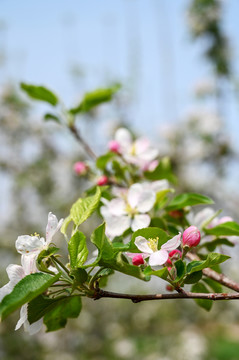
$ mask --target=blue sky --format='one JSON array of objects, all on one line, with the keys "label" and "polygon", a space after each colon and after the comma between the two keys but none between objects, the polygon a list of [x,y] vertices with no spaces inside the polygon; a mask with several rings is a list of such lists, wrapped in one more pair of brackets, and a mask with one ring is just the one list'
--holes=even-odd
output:
[{"label": "blue sky", "polygon": [[[0,0],[0,21],[5,25],[0,32],[0,50],[5,50],[6,62],[0,68],[0,85],[10,81],[18,82],[23,81],[31,83],[47,85],[58,93],[68,105],[73,105],[84,91],[106,85],[109,80],[118,80],[132,90],[133,103],[130,114],[130,120],[135,127],[139,127],[150,133],[162,123],[175,121],[182,117],[186,109],[192,105],[192,86],[200,79],[210,77],[210,66],[201,58],[202,44],[191,42],[186,23],[186,10],[188,1],[184,0],[173,1],[159,0],[69,0],[42,0],[37,2],[29,0]],[[235,65],[239,54],[238,26],[239,2],[235,0],[225,1],[225,11],[224,22],[225,30],[231,40]],[[229,95],[224,106],[229,130],[235,130],[239,109],[235,98]],[[74,82],[69,70],[76,65],[84,72]]]}]

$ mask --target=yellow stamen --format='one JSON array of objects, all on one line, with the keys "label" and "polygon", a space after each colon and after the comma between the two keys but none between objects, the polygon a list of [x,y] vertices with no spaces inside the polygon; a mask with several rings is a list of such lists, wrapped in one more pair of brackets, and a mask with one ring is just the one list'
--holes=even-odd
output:
[{"label": "yellow stamen", "polygon": [[158,242],[159,238],[157,237],[155,238],[149,238],[147,242],[148,242],[148,245],[153,252],[156,252],[158,249]]}]

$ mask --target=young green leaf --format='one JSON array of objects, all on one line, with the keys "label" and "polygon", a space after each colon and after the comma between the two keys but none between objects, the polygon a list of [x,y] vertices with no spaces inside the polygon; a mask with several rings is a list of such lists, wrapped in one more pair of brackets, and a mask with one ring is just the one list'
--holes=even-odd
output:
[{"label": "young green leaf", "polygon": [[187,266],[187,273],[190,274],[194,272],[202,270],[209,267],[212,267],[221,263],[225,261],[231,257],[229,256],[217,253],[209,253],[206,259],[201,261],[194,261],[190,262]]},{"label": "young green leaf", "polygon": [[79,315],[81,311],[82,307],[81,297],[77,296],[68,296],[70,297],[65,297],[56,302],[49,312],[48,310],[44,317],[44,323],[47,327],[47,332],[54,331],[65,327],[68,318],[77,318]]},{"label": "young green leaf", "polygon": [[202,271],[200,270],[201,271],[197,271],[192,273],[188,275],[187,276],[184,280],[184,283],[187,284],[193,284],[198,282],[202,277]]},{"label": "young green leaf", "polygon": [[99,187],[96,188],[96,193],[92,196],[87,197],[78,199],[73,205],[70,211],[71,220],[72,219],[76,226],[78,226],[88,219],[97,208],[99,204],[101,196],[101,191]]},{"label": "young green leaf", "polygon": [[50,103],[51,105],[56,106],[58,103],[58,99],[56,95],[51,91],[45,87],[43,86],[37,86],[24,83],[21,83],[21,89],[25,91],[28,95],[30,97],[36,100],[38,100]]},{"label": "young green leaf", "polygon": [[221,224],[209,229],[205,228],[204,229],[205,233],[208,234],[218,236],[231,236],[236,235],[234,236],[239,236],[239,224],[235,222],[231,221],[232,222],[228,222]]},{"label": "young green leaf", "polygon": [[179,283],[183,278],[186,272],[186,263],[180,259],[178,260],[174,263],[174,265],[176,269],[176,278],[172,281],[175,283]]},{"label": "young green leaf", "polygon": [[85,94],[84,98],[78,106],[69,110],[71,114],[75,115],[79,113],[89,112],[91,110],[97,106],[103,103],[108,102],[112,100],[114,94],[117,92],[120,87],[119,85],[116,85],[111,88],[102,88]]},{"label": "young green leaf", "polygon": [[86,243],[86,239],[85,235],[81,232],[77,231],[71,238],[68,244],[68,249],[70,257],[70,262],[71,266],[73,269],[79,267],[80,267],[84,264],[87,259],[89,251],[88,251]]},{"label": "young green leaf", "polygon": [[[213,303],[213,301],[211,300],[199,299],[195,299],[195,302],[201,307],[208,311],[210,311],[212,307]],[[209,291],[203,283],[199,282],[199,283],[194,284],[191,289],[191,292],[196,293],[209,293]]]},{"label": "young green leaf", "polygon": [[103,170],[105,169],[109,161],[114,157],[115,157],[116,154],[112,152],[109,152],[97,158],[96,163],[96,165],[98,169]]},{"label": "young green leaf", "polygon": [[147,276],[153,275],[161,278],[165,280],[166,280],[169,273],[167,267],[161,268],[163,269],[155,270],[151,270],[153,269],[149,266],[145,268],[144,273]]},{"label": "young green leaf", "polygon": [[200,194],[194,193],[182,193],[184,194],[177,195],[169,204],[166,208],[167,211],[182,209],[187,206],[192,206],[202,204],[213,204],[213,200],[208,197],[204,196]]},{"label": "young green leaf", "polygon": [[46,113],[44,116],[44,120],[47,121],[53,121],[59,123],[60,123],[60,121],[59,117],[51,113]]},{"label": "young green leaf", "polygon": [[160,162],[158,166],[156,167],[154,171],[146,171],[144,174],[146,178],[146,179],[154,181],[155,180],[167,179],[169,181],[174,184],[177,182],[177,178],[175,176],[172,172],[172,170],[170,160],[168,157],[164,157]]},{"label": "young green leaf", "polygon": [[0,305],[0,317],[2,320],[10,314],[26,303],[29,302],[36,297],[41,294],[45,291],[60,278],[60,274],[53,276],[48,274],[42,273],[34,273],[25,277],[19,282],[16,285],[11,293],[4,297]]}]

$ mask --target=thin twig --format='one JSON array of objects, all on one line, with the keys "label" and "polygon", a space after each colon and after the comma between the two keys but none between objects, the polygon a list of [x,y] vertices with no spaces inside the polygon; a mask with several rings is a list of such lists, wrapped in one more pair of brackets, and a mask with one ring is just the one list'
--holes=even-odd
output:
[{"label": "thin twig", "polygon": [[135,303],[143,301],[155,300],[174,299],[200,299],[211,300],[215,301],[218,300],[232,300],[239,299],[239,294],[216,293],[196,293],[188,292],[168,294],[152,294],[146,295],[130,294],[126,294],[118,293],[107,291],[100,289],[96,289],[95,293],[92,297],[96,300],[103,298],[111,298],[126,299],[130,300]]},{"label": "thin twig", "polygon": [[80,143],[84,149],[87,154],[94,160],[98,159],[97,158],[96,154],[94,152],[88,144],[82,137],[80,133],[77,129],[74,124],[71,124],[69,127],[70,130],[75,137]]},{"label": "thin twig", "polygon": [[[239,292],[239,284],[224,275],[225,274],[218,273],[215,271],[209,268],[207,268],[202,270],[203,274],[208,277],[231,289],[237,292]],[[202,260],[195,254],[189,253],[186,254],[187,258],[191,259],[189,260],[194,260],[198,261]]]}]

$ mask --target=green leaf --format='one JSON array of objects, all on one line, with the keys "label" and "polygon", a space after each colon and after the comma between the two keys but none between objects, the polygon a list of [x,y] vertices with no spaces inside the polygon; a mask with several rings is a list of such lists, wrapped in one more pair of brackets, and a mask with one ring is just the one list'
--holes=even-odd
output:
[{"label": "green leaf", "polygon": [[213,204],[213,200],[208,197],[204,196],[200,194],[194,193],[182,193],[184,194],[177,195],[169,204],[166,208],[167,211],[182,209],[187,206],[192,206],[202,204]]},{"label": "green leaf", "polygon": [[110,259],[106,259],[102,257],[98,264],[101,266],[108,267],[112,269],[120,272],[137,278],[146,281],[150,280],[150,277],[145,275],[141,269],[140,267],[132,265],[124,261],[124,258],[121,253],[116,253],[114,257]]},{"label": "green leaf", "polygon": [[115,157],[115,153],[111,152],[109,152],[97,158],[96,163],[97,168],[101,169],[99,170],[104,170],[106,167],[108,162],[114,157]]},{"label": "green leaf", "polygon": [[52,255],[54,254],[60,249],[52,246],[48,248],[41,251],[38,256],[37,259],[37,265],[39,270],[42,271],[48,270],[48,266],[46,264],[47,261],[51,256]]},{"label": "green leaf", "polygon": [[86,271],[82,268],[79,268],[71,270],[70,275],[72,275],[74,278],[77,285],[80,285],[87,281],[88,277],[88,275]]},{"label": "green leaf", "polygon": [[96,262],[98,262],[101,258],[106,261],[114,258],[115,254],[112,244],[105,235],[105,223],[104,223],[99,226],[99,227],[95,229],[91,236],[91,242],[97,247],[99,251],[98,256]]},{"label": "green leaf", "polygon": [[48,274],[40,273],[34,273],[25,277],[18,283],[16,285],[11,293],[4,297],[0,305],[0,317],[2,320],[10,314],[26,303],[31,301],[31,300],[39,295],[45,291],[60,278],[60,273],[55,276],[52,276]]},{"label": "green leaf", "polygon": [[187,276],[185,280],[184,278],[184,283],[187,284],[193,284],[198,282],[202,277],[202,271],[196,271],[198,272],[194,272],[188,275]]},{"label": "green leaf", "polygon": [[101,88],[91,92],[85,94],[84,98],[78,106],[69,110],[71,114],[75,115],[79,113],[85,112],[89,112],[91,110],[95,107],[103,103],[108,102],[112,100],[113,96],[118,90],[121,87],[118,85],[116,85],[111,88]]},{"label": "green leaf", "polygon": [[[195,302],[201,307],[208,311],[210,311],[212,307],[213,303],[213,301],[212,300],[198,299],[194,299]],[[191,292],[198,293],[209,293],[208,289],[206,287],[203,283],[196,283],[198,284],[194,284],[191,289]]]},{"label": "green leaf", "polygon": [[80,267],[84,264],[87,259],[89,251],[88,251],[86,243],[86,239],[85,235],[81,232],[77,231],[71,238],[68,244],[68,249],[70,257],[70,263],[72,268],[75,268]]},{"label": "green leaf", "polygon": [[92,196],[87,197],[78,199],[73,205],[70,211],[71,218],[75,224],[77,226],[78,226],[88,219],[97,208],[99,204],[101,196],[101,191],[99,187],[96,188],[96,193]]},{"label": "green leaf", "polygon": [[157,180],[166,179],[172,183],[174,183],[174,185],[177,181],[177,179],[175,176],[172,172],[172,170],[170,160],[168,157],[164,157],[160,162],[158,166],[156,167],[154,171],[146,171],[144,174],[147,180],[148,179],[153,181]]},{"label": "green leaf", "polygon": [[179,283],[183,278],[186,272],[186,263],[180,259],[176,261],[175,261],[174,265],[176,269],[176,277],[173,281],[173,283]]},{"label": "green leaf", "polygon": [[158,248],[160,248],[164,243],[168,241],[168,236],[166,232],[159,228],[150,227],[148,228],[139,229],[133,233],[131,241],[129,247],[128,251],[135,252],[139,252],[139,251],[134,242],[135,242],[136,237],[141,236],[147,239],[151,238],[154,239],[158,237]]},{"label": "green leaf", "polygon": [[209,229],[205,228],[204,227],[204,232],[207,234],[218,236],[231,236],[236,235],[234,236],[239,236],[239,224],[235,222],[231,221],[233,222],[228,222],[221,224]]},{"label": "green leaf", "polygon": [[51,91],[45,87],[41,86],[30,85],[25,83],[21,83],[20,85],[22,90],[23,90],[27,93],[29,97],[33,98],[33,99],[42,101],[47,102],[54,106],[58,104],[58,99],[56,95]]},{"label": "green leaf", "polygon": [[64,220],[62,225],[61,228],[61,233],[65,235],[66,236],[67,229],[69,225],[72,220],[71,215],[68,215]]},{"label": "green leaf", "polygon": [[151,270],[153,269],[149,266],[147,266],[144,271],[144,274],[147,276],[153,275],[161,278],[165,280],[166,280],[169,273],[167,267],[165,267],[159,270]]},{"label": "green leaf", "polygon": [[230,258],[230,256],[224,255],[217,253],[209,253],[206,259],[202,261],[194,261],[190,262],[187,266],[187,273],[190,274],[194,272],[202,270],[209,267],[212,267],[221,263],[225,261]]},{"label": "green leaf", "polygon": [[212,279],[208,278],[204,278],[203,281],[216,293],[222,293],[223,291],[223,289],[220,283],[217,282]]},{"label": "green leaf", "polygon": [[44,116],[44,120],[47,121],[54,121],[58,123],[60,123],[60,121],[59,117],[51,113],[46,113]]},{"label": "green leaf", "polygon": [[44,323],[47,327],[47,332],[54,331],[65,327],[68,318],[77,318],[79,315],[81,311],[82,307],[81,297],[77,296],[71,296],[60,299],[58,302],[55,303],[53,308],[45,314],[44,319]]},{"label": "green leaf", "polygon": [[236,245],[227,239],[225,238],[219,238],[217,239],[203,243],[200,247],[205,247],[211,252],[213,252],[216,248],[217,247],[223,245],[233,247]]}]

